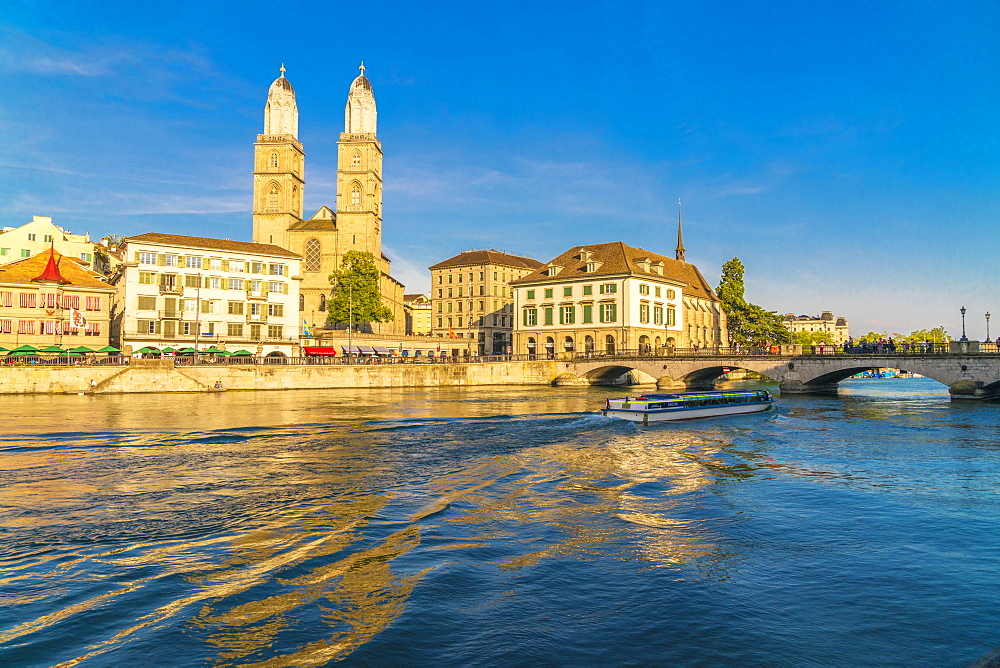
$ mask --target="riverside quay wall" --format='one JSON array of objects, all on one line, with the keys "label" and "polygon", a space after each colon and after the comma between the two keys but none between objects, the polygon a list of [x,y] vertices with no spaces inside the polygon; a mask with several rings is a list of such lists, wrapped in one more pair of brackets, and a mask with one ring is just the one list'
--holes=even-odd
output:
[{"label": "riverside quay wall", "polygon": [[169,360],[133,360],[126,366],[72,366],[0,367],[0,394],[92,393],[98,394],[181,392],[207,392],[220,382],[226,390],[254,390],[421,387],[468,385],[550,385],[558,372],[554,361],[526,361],[456,364],[328,365],[285,365],[281,364],[178,366]]}]

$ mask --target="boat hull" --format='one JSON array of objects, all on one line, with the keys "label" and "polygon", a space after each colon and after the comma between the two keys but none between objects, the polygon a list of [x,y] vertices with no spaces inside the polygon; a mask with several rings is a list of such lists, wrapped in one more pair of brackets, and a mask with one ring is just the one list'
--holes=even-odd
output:
[{"label": "boat hull", "polygon": [[767,410],[771,407],[772,401],[748,404],[720,405],[681,409],[647,410],[603,409],[600,413],[606,417],[619,418],[644,424],[678,421],[762,412]]}]

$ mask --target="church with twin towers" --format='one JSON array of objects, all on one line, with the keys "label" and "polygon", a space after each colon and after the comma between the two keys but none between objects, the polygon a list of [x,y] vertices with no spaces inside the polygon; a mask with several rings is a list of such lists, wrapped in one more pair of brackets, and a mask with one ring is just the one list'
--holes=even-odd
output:
[{"label": "church with twin towers", "polygon": [[354,250],[371,252],[380,273],[379,287],[383,304],[393,312],[395,320],[385,323],[370,323],[373,333],[392,336],[404,334],[403,285],[390,275],[390,260],[382,253],[382,148],[377,136],[377,111],[373,88],[361,64],[360,73],[351,84],[346,102],[344,129],[339,138],[335,203],[333,207],[323,206],[309,219],[303,218],[303,201],[305,182],[305,154],[298,132],[298,113],[295,92],[282,67],[280,76],[270,85],[264,111],[264,128],[254,144],[253,242],[277,245],[302,256],[302,280],[300,290],[301,317],[313,327],[322,327],[326,317],[326,303],[331,293],[330,274],[340,268],[344,253]]}]

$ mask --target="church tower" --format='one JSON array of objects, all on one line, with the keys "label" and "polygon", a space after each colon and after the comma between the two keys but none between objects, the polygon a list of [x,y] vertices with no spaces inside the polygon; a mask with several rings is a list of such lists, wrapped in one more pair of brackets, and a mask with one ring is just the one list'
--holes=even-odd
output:
[{"label": "church tower", "polygon": [[293,86],[284,75],[285,69],[282,64],[280,75],[270,86],[264,112],[264,133],[257,136],[255,147],[253,215],[253,242],[288,247],[288,227],[302,220],[304,179],[304,150],[297,138],[298,126],[298,113]]},{"label": "church tower", "polygon": [[359,75],[351,84],[345,109],[345,128],[338,143],[337,208],[336,218],[340,239],[340,251],[358,250],[371,252],[382,270],[388,274],[388,266],[383,259],[381,247],[382,165],[383,155],[381,145],[376,136],[377,114],[375,99],[371,83],[364,74],[365,67],[362,62]]}]

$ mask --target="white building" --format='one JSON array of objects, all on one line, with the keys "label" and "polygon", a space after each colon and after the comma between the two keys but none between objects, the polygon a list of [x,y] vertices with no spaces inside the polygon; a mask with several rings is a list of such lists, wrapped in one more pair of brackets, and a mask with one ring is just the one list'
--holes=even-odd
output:
[{"label": "white building", "polygon": [[200,350],[213,346],[230,352],[245,349],[257,355],[297,355],[300,330],[300,256],[274,245],[156,233],[150,233],[127,238],[124,245],[123,263],[113,278],[118,290],[113,316],[113,337],[118,347],[128,353],[148,346],[160,349],[194,347]]},{"label": "white building", "polygon": [[109,268],[108,257],[101,245],[92,242],[87,234],[73,234],[54,224],[51,217],[33,216],[32,221],[18,227],[3,227],[0,231],[0,264],[34,256],[53,247],[61,255],[80,259],[86,264],[87,268],[101,274],[106,274]]},{"label": "white building", "polygon": [[618,352],[624,350],[659,352],[665,347],[712,347],[729,345],[721,303],[694,265],[618,242],[573,247],[524,278],[513,281],[515,308],[514,352],[520,354],[550,354],[568,352]]},{"label": "white building", "polygon": [[820,316],[797,315],[790,313],[783,316],[784,325],[793,335],[803,332],[828,334],[834,345],[843,345],[850,337],[848,320],[842,316],[835,317],[831,311],[823,311]]}]

